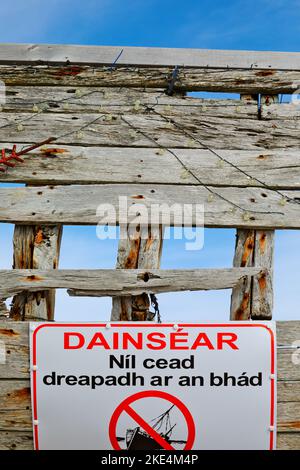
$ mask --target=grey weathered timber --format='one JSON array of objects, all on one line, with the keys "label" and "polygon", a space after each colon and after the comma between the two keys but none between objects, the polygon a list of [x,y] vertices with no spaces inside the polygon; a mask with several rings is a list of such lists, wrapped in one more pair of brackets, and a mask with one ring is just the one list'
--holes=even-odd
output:
[{"label": "grey weathered timber", "polygon": [[[249,320],[251,317],[252,303],[251,305],[252,297],[253,278],[249,277],[242,280],[232,289],[230,311],[230,320]],[[255,230],[246,228],[244,229],[239,228],[236,232],[236,239],[233,263],[233,267],[249,267],[253,266],[253,259],[255,247],[255,238],[256,234]],[[240,97],[242,103],[244,103],[254,99],[258,102],[258,96],[254,97],[248,94],[242,94]]]},{"label": "grey weathered timber", "polygon": [[[0,449],[29,449],[33,448],[29,374],[29,355],[28,322],[10,322],[2,322],[0,330],[0,339],[6,343],[7,359],[6,364],[0,364]],[[292,355],[295,351],[288,348],[300,337],[300,322],[277,322],[278,339],[277,345],[285,345],[285,349],[278,349],[278,415],[277,424],[278,428],[277,439],[277,449],[300,449],[300,434],[299,430],[300,420],[300,367],[292,362]]]},{"label": "grey weathered timber", "polygon": [[[37,65],[33,63],[29,65],[0,65],[0,79],[5,82],[6,86],[16,85],[47,86],[52,85],[69,86],[71,90],[75,87],[88,86],[115,87],[126,87],[167,88],[172,75],[173,67],[146,67],[118,66],[113,72],[104,66],[93,67],[86,65],[70,65],[54,66]],[[236,69],[224,68],[217,69],[185,67],[180,69],[178,78],[175,84],[175,91],[199,91],[240,93],[293,93],[298,89],[300,82],[300,71],[276,70]]]},{"label": "grey weathered timber", "polygon": [[231,288],[244,276],[261,274],[261,270],[257,268],[230,268],[226,269],[175,270],[143,269],[122,269],[112,270],[108,269],[90,270],[57,270],[53,269],[47,270],[26,269],[0,270],[0,298],[6,298],[23,291],[33,292],[44,290],[60,288],[69,289],[76,289],[80,291],[89,291],[85,294],[95,296],[141,295],[145,292],[166,292],[190,290],[202,290]]},{"label": "grey weathered timber", "polygon": [[[163,240],[163,230],[161,226],[142,226],[132,227],[126,226],[126,234],[120,237],[117,260],[117,269],[132,269],[137,268],[145,270],[160,268],[160,262]],[[140,296],[114,297],[112,300],[112,307],[111,320],[125,320],[142,321],[151,320],[150,307],[151,302],[147,293],[143,292]]]},{"label": "grey weathered timber", "polygon": [[42,112],[61,114],[88,113],[115,114],[132,114],[136,115],[145,114],[148,108],[152,108],[163,114],[167,113],[170,116],[182,115],[184,113],[197,115],[222,117],[226,118],[234,116],[238,119],[242,118],[257,119],[258,113],[257,102],[248,100],[247,105],[241,106],[237,100],[231,99],[216,100],[187,96],[183,93],[170,96],[166,95],[165,90],[161,89],[120,87],[83,87],[79,88],[59,86],[26,86],[22,87],[16,86],[8,86],[5,90],[5,101],[1,106],[2,112],[17,113],[27,112],[32,114]]},{"label": "grey weathered timber", "polygon": [[[236,243],[233,266],[237,267],[264,266],[268,270],[261,276],[257,276],[254,278],[246,278],[233,288],[231,297],[230,320],[266,319],[271,319],[273,307],[273,262],[274,230],[267,231],[246,229],[238,229],[236,235]],[[267,96],[263,95],[260,101],[261,108],[270,104],[278,102],[278,95]],[[254,96],[242,95],[240,99],[244,102],[253,100]]]},{"label": "grey weathered timber", "polygon": [[[298,94],[294,95],[294,102],[288,103],[284,103],[278,104],[278,98],[276,103],[273,98],[272,100],[272,96],[267,96],[267,104],[265,98],[261,107],[261,118],[264,120],[284,120],[288,121],[290,120],[295,121],[299,121],[300,117],[300,106]],[[286,123],[287,125],[291,125],[291,123]]]},{"label": "grey weathered timber", "polygon": [[[255,238],[253,258],[253,266],[262,266],[267,269],[264,274],[252,278],[251,307],[251,319],[272,319],[273,309],[273,282],[274,260],[274,252],[275,230],[257,230],[255,233]],[[261,95],[261,108],[262,110],[272,104],[278,103],[279,99],[278,95],[272,94],[274,95]]]},{"label": "grey weathered timber", "polygon": [[255,233],[255,245],[253,261],[253,266],[261,266],[267,269],[263,274],[253,277],[251,307],[251,317],[253,320],[257,319],[271,319],[273,310],[273,281],[274,259],[274,241],[275,235],[274,230],[257,230]]},{"label": "grey weathered timber", "polygon": [[[16,225],[14,233],[14,256],[13,269],[57,269],[58,265],[62,232],[62,226],[28,226]],[[22,292],[13,297],[10,315],[14,320],[54,320],[55,296],[55,292],[43,291],[37,292]]]},{"label": "grey weathered timber", "polygon": [[[283,189],[300,189],[300,155],[297,149],[251,150],[218,150],[218,154],[229,163],[224,162],[211,151],[204,149],[185,149],[179,148],[174,150],[182,162],[192,173],[185,170],[182,165],[169,151],[150,148],[136,148],[65,146],[59,146],[54,144],[42,147],[23,156],[25,164],[18,164],[13,168],[7,168],[5,173],[0,172],[0,182],[17,182],[37,185],[46,184],[86,184],[109,183],[123,183],[125,173],[127,184],[136,183],[150,183],[183,185],[192,184],[199,184],[195,176],[205,184],[214,186],[265,187]],[[12,143],[5,142],[2,146],[8,149],[12,149]],[[17,150],[21,149],[26,143],[17,145]]]},{"label": "grey weathered timber", "polygon": [[58,114],[46,112],[40,113],[0,113],[0,142],[26,143],[31,144],[54,136],[57,144],[68,144],[129,147],[170,147],[195,148],[208,147],[216,149],[265,150],[280,148],[298,148],[300,141],[299,133],[300,129],[300,120],[259,120],[255,118],[246,118],[236,114],[227,118],[207,114],[207,109],[200,112],[196,107],[188,114],[180,105],[174,116],[169,108],[158,114],[158,110],[153,109],[139,113],[120,113],[116,112],[110,115],[103,113],[79,113],[75,115],[71,113],[62,113]]},{"label": "grey weathered timber", "polygon": [[241,279],[237,285],[232,290],[230,320],[267,319],[271,319],[273,307],[273,294],[274,230],[255,230],[239,229],[236,235],[236,244],[233,267],[255,267],[259,266],[265,268],[264,272],[257,276]]},{"label": "grey weathered timber", "polygon": [[0,63],[4,64],[8,63],[27,64],[34,62],[59,63],[66,64],[72,63],[79,64],[88,64],[111,65],[117,58],[117,64],[122,65],[171,66],[182,65],[192,67],[219,68],[272,69],[291,70],[300,70],[300,53],[296,52],[250,51],[172,48],[137,47],[119,46],[92,46],[70,45],[36,44],[0,44]]},{"label": "grey weathered timber", "polygon": [[[106,224],[114,225],[120,221],[120,214],[122,223],[131,223],[134,218],[136,223],[147,224],[152,213],[151,224],[177,225],[181,226],[184,204],[194,204],[190,219],[186,221],[186,225],[201,225],[203,221],[196,212],[196,204],[200,205],[204,204],[205,213],[204,225],[208,227],[239,227],[263,229],[284,228],[300,228],[300,214],[299,195],[298,191],[285,190],[280,193],[263,188],[215,187],[206,188],[202,186],[152,185],[103,184],[99,185],[4,188],[0,188],[0,221],[30,224],[54,224],[58,223],[71,224]],[[113,206],[114,210],[106,214],[98,205],[107,203]],[[128,219],[123,219],[126,212],[126,205],[130,209]],[[139,220],[135,219],[140,213]]]},{"label": "grey weathered timber", "polygon": [[[251,301],[252,281],[252,277],[245,277],[239,281],[239,283],[232,289],[230,315],[230,320],[249,320],[251,315]],[[242,267],[253,267],[253,256],[255,241],[255,231],[251,229],[238,229],[236,235],[236,241],[233,266],[237,268]]]}]

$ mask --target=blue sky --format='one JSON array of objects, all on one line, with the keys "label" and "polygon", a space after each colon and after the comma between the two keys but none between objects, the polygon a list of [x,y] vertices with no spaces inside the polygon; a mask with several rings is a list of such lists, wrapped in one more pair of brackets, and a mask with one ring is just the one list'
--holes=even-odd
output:
[{"label": "blue sky", "polygon": [[[6,2],[2,0],[0,12],[1,25],[0,32],[0,42],[59,43],[136,46],[185,47],[232,49],[298,51],[299,46],[300,26],[300,0],[216,1],[168,1],[146,0],[142,1],[98,0],[49,0],[45,2],[37,0],[13,0]],[[275,319],[299,319],[300,290],[298,286],[299,254],[300,239],[298,231],[278,231],[276,235],[275,266]],[[204,249],[198,252],[187,252],[184,248],[184,241],[165,241],[162,260],[162,268],[175,268],[228,267],[232,265],[235,237],[235,230],[210,230],[205,231]],[[117,241],[101,241],[96,238],[95,227],[65,227],[61,253],[61,268],[111,268],[115,266]],[[159,295],[163,320],[227,320],[229,315],[230,291],[182,293]],[[91,320],[110,318],[110,299],[69,298],[65,292],[58,292],[57,301],[56,319]],[[10,268],[12,263],[12,225],[0,224],[0,268]]]}]

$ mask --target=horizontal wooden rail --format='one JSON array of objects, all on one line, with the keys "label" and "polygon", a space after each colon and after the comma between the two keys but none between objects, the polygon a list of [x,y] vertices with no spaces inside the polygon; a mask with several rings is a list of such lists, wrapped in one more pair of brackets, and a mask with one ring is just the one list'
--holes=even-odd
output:
[{"label": "horizontal wooden rail", "polygon": [[26,269],[0,270],[0,298],[6,298],[23,291],[33,291],[61,288],[66,289],[73,289],[72,294],[76,295],[75,288],[78,295],[83,295],[81,291],[87,291],[84,295],[95,296],[106,296],[137,295],[146,292],[160,293],[165,292],[220,289],[228,289],[236,285],[243,277],[256,275],[265,276],[265,271],[259,268],[230,268],[224,269],[158,270],[129,269],[76,270],[30,270]]},{"label": "horizontal wooden rail", "polygon": [[[118,66],[113,73],[108,67],[104,66],[93,67],[88,65],[75,65],[45,66],[32,63],[29,67],[25,65],[0,65],[0,79],[5,82],[6,86],[13,85],[28,85],[32,86],[53,85],[76,87],[94,86],[109,87],[128,87],[167,88],[172,74],[173,67],[134,67]],[[184,67],[180,69],[178,79],[175,83],[175,91],[206,91],[213,92],[248,93],[252,94],[261,93],[269,94],[284,93],[293,93],[299,88],[300,80],[300,71],[276,70],[238,69],[223,68],[217,69]]]},{"label": "horizontal wooden rail", "polygon": [[[27,143],[39,142],[52,136],[57,138],[56,144],[72,144],[96,146],[143,147],[195,148],[232,149],[248,150],[286,148],[298,149],[300,142],[300,122],[299,115],[290,114],[290,119],[273,119],[268,115],[268,119],[258,120],[256,114],[249,117],[243,117],[243,112],[226,117],[209,114],[211,111],[206,108],[203,112],[197,108],[188,110],[180,106],[173,115],[172,109],[161,112],[157,109],[160,114],[153,112],[127,113],[123,114],[120,109],[108,117],[105,113],[79,113],[75,115],[68,113],[7,113],[0,113],[0,142]],[[297,108],[295,105],[290,111]]]},{"label": "horizontal wooden rail", "polygon": [[300,53],[294,52],[250,51],[170,48],[133,47],[121,46],[90,46],[68,45],[28,44],[0,44],[0,63],[12,63],[25,64],[34,62],[90,64],[111,65],[117,60],[118,65],[173,66],[206,67],[214,68],[225,67],[234,68],[300,70]]},{"label": "horizontal wooden rail", "polygon": [[[258,119],[258,106],[255,100],[250,99],[243,105],[238,100],[230,99],[208,99],[176,94],[172,96],[167,96],[163,88],[107,87],[101,87],[87,86],[79,88],[73,88],[62,86],[22,86],[6,86],[5,101],[2,105],[2,112],[18,113],[27,112],[34,114],[39,111],[47,111],[47,114],[71,114],[73,118],[75,113],[94,113],[119,115],[124,114],[142,115],[149,113],[152,109],[170,117],[187,115],[202,116],[228,117]],[[276,107],[266,106],[267,111],[270,109],[280,117]],[[289,113],[293,116],[297,106],[290,110],[285,115]]]},{"label": "horizontal wooden rail", "polygon": [[[29,449],[33,448],[32,433],[32,424],[29,375],[29,340],[28,336],[29,328],[27,322],[9,322],[1,322],[0,335],[0,340],[6,347],[6,362],[0,365],[0,449]],[[282,449],[300,449],[300,434],[299,430],[300,420],[300,366],[293,363],[292,358],[294,351],[291,347],[294,341],[298,340],[300,336],[300,322],[277,322],[277,329],[278,335],[277,344],[282,347],[278,350],[277,358],[278,362],[278,411],[277,424],[278,428],[277,439],[277,448]]]},{"label": "horizontal wooden rail", "polygon": [[[48,145],[23,156],[26,164],[17,164],[15,168],[7,168],[5,173],[0,172],[0,182],[15,182],[39,185],[48,184],[53,185],[76,184],[123,183],[125,178],[128,185],[136,183],[191,185],[200,184],[193,175],[197,176],[203,184],[215,186],[260,187],[266,187],[280,189],[300,189],[300,152],[295,149],[251,150],[218,150],[220,158],[210,151],[205,149],[174,149],[176,154],[187,168],[191,170],[191,175],[169,151],[150,148],[88,147],[82,146]],[[10,149],[11,143],[3,143],[3,147]],[[17,150],[27,145],[23,143],[18,145]],[[222,158],[228,161],[223,163]]]},{"label": "horizontal wooden rail", "polygon": [[[185,220],[186,225],[202,225],[202,219],[196,212],[196,207],[204,205],[204,226],[209,227],[246,227],[272,229],[300,229],[300,215],[299,192],[295,191],[285,190],[279,194],[275,191],[262,188],[219,187],[210,187],[210,190],[202,186],[174,185],[150,185],[105,184],[101,185],[90,185],[7,188],[0,188],[0,222],[35,224],[53,224],[60,223],[64,224],[87,225],[107,224],[114,225],[120,221],[119,208],[121,212],[121,222],[130,223],[134,218],[138,223],[145,224],[149,223],[182,226],[184,205],[190,205],[191,218]],[[131,217],[125,220],[126,210],[126,203],[131,212]],[[158,218],[151,218],[151,210],[153,215],[158,214]],[[99,204],[109,204],[109,206],[101,206],[99,211]],[[105,208],[112,208],[106,214]],[[292,202],[287,202],[287,198]],[[136,218],[139,213],[140,217]]]}]

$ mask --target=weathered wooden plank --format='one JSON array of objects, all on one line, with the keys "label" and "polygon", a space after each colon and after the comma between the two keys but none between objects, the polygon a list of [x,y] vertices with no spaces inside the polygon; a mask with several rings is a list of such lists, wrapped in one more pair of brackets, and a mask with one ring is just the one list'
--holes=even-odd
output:
[{"label": "weathered wooden plank", "polygon": [[277,449],[280,450],[299,450],[300,448],[300,433],[293,433],[295,434],[287,433],[278,433],[277,436]]},{"label": "weathered wooden plank", "polygon": [[77,113],[126,114],[143,114],[148,107],[169,115],[175,116],[184,112],[196,115],[203,114],[208,116],[229,117],[257,119],[258,113],[257,101],[247,101],[247,105],[241,106],[237,100],[230,99],[216,100],[187,96],[183,93],[171,96],[167,96],[164,89],[153,89],[122,87],[83,87],[79,88],[58,86],[12,86],[8,86],[5,90],[5,101],[2,105],[2,112],[18,113],[22,112],[35,113],[45,111],[49,113]]},{"label": "weathered wooden plank", "polygon": [[33,436],[32,432],[12,431],[0,431],[0,450],[33,450]]},{"label": "weathered wooden plank", "polygon": [[[242,150],[218,150],[218,154],[229,163],[224,162],[216,155],[207,149],[173,149],[186,167],[191,169],[191,174],[185,170],[178,160],[169,152],[151,148],[126,148],[70,146],[47,145],[24,156],[25,164],[18,164],[13,168],[7,168],[5,173],[0,172],[0,182],[16,182],[34,184],[86,184],[109,183],[123,183],[125,176],[127,184],[134,183],[152,183],[185,185],[198,183],[193,174],[206,185],[221,186],[235,186],[244,187],[249,186],[266,187],[281,189],[300,189],[300,155],[298,150],[282,149],[275,149],[271,151],[255,150],[246,151]],[[8,149],[12,149],[12,144],[7,142],[2,145]],[[17,145],[17,150],[21,149],[26,143]]]},{"label": "weathered wooden plank", "polygon": [[277,402],[279,403],[300,402],[300,381],[289,381],[281,380],[283,381],[278,381],[277,386]]},{"label": "weathered wooden plank", "polygon": [[294,350],[283,349],[278,351],[278,357],[277,355],[278,365],[278,380],[283,381],[300,381],[300,366],[293,363],[293,355],[296,351]]},{"label": "weathered wooden plank", "polygon": [[[100,185],[5,188],[0,188],[0,221],[33,224],[103,224],[130,223],[134,220],[141,224],[149,224],[182,225],[183,219],[184,204],[190,205],[190,218],[185,220],[185,225],[202,225],[203,221],[196,209],[200,209],[199,205],[204,205],[204,225],[208,227],[239,227],[263,229],[284,228],[300,228],[300,215],[299,192],[283,190],[280,194],[274,191],[258,188],[221,187],[217,188],[212,187],[206,188],[202,186],[150,185],[105,184]],[[112,207],[105,215],[102,209],[108,207]],[[102,206],[104,203],[112,206]]]},{"label": "weathered wooden plank", "polygon": [[76,144],[129,147],[151,147],[190,148],[207,147],[217,149],[232,149],[249,150],[281,148],[298,148],[300,141],[299,133],[300,125],[300,120],[260,120],[233,116],[227,118],[205,114],[208,111],[187,113],[183,108],[178,106],[175,117],[170,107],[162,113],[155,110],[146,110],[142,113],[130,114],[116,112],[110,116],[104,113],[80,113],[75,115],[66,113],[55,114],[46,112],[42,113],[0,113],[0,136],[1,142],[26,143],[38,142],[49,137],[57,138],[56,144]]},{"label": "weathered wooden plank", "polygon": [[297,402],[282,403],[278,403],[277,409],[278,430],[282,432],[300,432],[300,404],[297,400]]},{"label": "weathered wooden plank", "polygon": [[[44,86],[55,85],[75,87],[88,86],[115,87],[128,87],[167,88],[173,71],[173,67],[129,67],[119,66],[113,71],[101,66],[93,67],[85,65],[73,65],[53,66],[37,65],[33,63],[29,66],[17,65],[0,65],[0,79],[5,82],[6,86],[17,85],[27,85]],[[300,71],[241,69],[236,70],[228,68],[213,69],[184,67],[180,69],[178,78],[175,84],[175,91],[201,91],[257,94],[258,93],[293,93],[298,89],[300,81]]]},{"label": "weathered wooden plank", "polygon": [[5,362],[0,363],[0,379],[29,379],[29,326],[28,322],[15,322],[2,320],[0,327],[0,338],[3,344],[5,344]]},{"label": "weathered wooden plank", "polygon": [[[62,234],[62,226],[28,226],[16,225],[14,233],[14,256],[13,269],[57,269],[60,251],[60,247]],[[39,292],[22,292],[18,294],[13,298],[10,316],[15,320],[54,320],[55,292],[41,291]]]},{"label": "weathered wooden plank", "polygon": [[[126,237],[123,232],[119,242],[117,262],[117,269],[132,269],[137,268],[145,270],[160,268],[160,261],[162,248],[163,238],[162,234],[163,230],[161,226],[151,226],[153,227],[143,226],[132,227],[126,226]],[[144,292],[140,295],[136,296],[114,297],[112,300],[112,307],[111,320],[115,321],[120,320],[147,321],[152,319],[150,312],[150,308],[151,302],[148,294]]]},{"label": "weathered wooden plank", "polygon": [[269,102],[262,104],[261,109],[261,118],[264,120],[283,120],[290,121],[288,120],[296,121],[300,121],[300,108],[298,95],[295,96],[295,101],[290,103],[282,103],[278,104],[271,99],[272,97],[268,97]]},{"label": "weathered wooden plank", "polygon": [[122,269],[112,270],[108,269],[90,270],[44,270],[28,269],[0,270],[0,294],[2,298],[7,298],[14,294],[24,291],[35,292],[40,290],[57,289],[55,288],[75,289],[87,292],[92,297],[96,291],[98,296],[139,295],[145,292],[170,292],[188,290],[202,290],[231,288],[244,276],[261,274],[260,268],[229,268],[227,269],[206,269],[196,270]]},{"label": "weathered wooden plank", "polygon": [[119,46],[91,46],[40,44],[0,44],[0,63],[12,63],[29,64],[33,62],[90,64],[111,65],[117,58],[117,64],[122,65],[172,66],[181,65],[192,67],[219,68],[234,68],[300,70],[300,53],[296,52],[250,51],[172,48],[137,47]]}]

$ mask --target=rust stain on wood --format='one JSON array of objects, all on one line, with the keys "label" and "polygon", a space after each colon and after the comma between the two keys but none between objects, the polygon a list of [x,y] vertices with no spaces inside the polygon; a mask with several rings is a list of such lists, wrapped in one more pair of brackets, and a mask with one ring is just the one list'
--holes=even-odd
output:
[{"label": "rust stain on wood", "polygon": [[261,253],[264,253],[266,246],[266,233],[262,233],[259,238],[259,245]]},{"label": "rust stain on wood", "polygon": [[26,277],[23,279],[26,281],[34,282],[35,281],[40,281],[44,280],[44,278],[39,276],[33,275],[31,275]]},{"label": "rust stain on wood", "polygon": [[260,292],[263,293],[266,288],[267,284],[266,280],[266,276],[265,273],[263,273],[258,277],[258,281]]},{"label": "rust stain on wood", "polygon": [[127,269],[135,269],[137,266],[138,256],[140,244],[140,238],[133,240],[133,245],[134,245],[130,250],[127,258],[125,264],[124,268]]},{"label": "rust stain on wood", "polygon": [[151,234],[149,234],[149,236],[146,242],[145,251],[150,251],[151,247],[152,247],[154,240],[151,236]]},{"label": "rust stain on wood", "polygon": [[8,336],[12,337],[17,336],[19,336],[19,333],[18,333],[12,329],[8,329],[2,328],[0,330],[0,335]]},{"label": "rust stain on wood", "polygon": [[57,70],[55,70],[51,73],[55,76],[61,77],[68,76],[76,76],[85,70],[85,68],[84,67],[76,66],[71,66],[67,67],[60,68]]},{"label": "rust stain on wood", "polygon": [[39,228],[35,236],[35,244],[39,245],[40,244],[43,242],[44,236],[42,228]]},{"label": "rust stain on wood", "polygon": [[134,199],[144,199],[144,196],[142,195],[136,195],[131,197]]},{"label": "rust stain on wood", "polygon": [[277,73],[276,72],[275,70],[262,70],[255,73],[255,75],[259,77],[263,77],[272,76]]},{"label": "rust stain on wood", "polygon": [[23,402],[24,401],[29,400],[31,395],[30,392],[30,387],[25,387],[11,392],[6,394],[7,398],[7,401],[13,400],[14,402],[17,401]]},{"label": "rust stain on wood", "polygon": [[300,421],[289,421],[291,422],[286,422],[278,423],[278,427],[282,427],[292,429],[300,429]]},{"label": "rust stain on wood", "polygon": [[236,311],[235,315],[235,319],[239,321],[245,319],[244,316],[245,316],[244,313],[247,309],[248,307],[250,296],[251,295],[247,292],[245,292],[240,306]]},{"label": "rust stain on wood", "polygon": [[45,156],[54,156],[59,154],[68,153],[68,150],[61,148],[43,148],[39,151]]},{"label": "rust stain on wood", "polygon": [[244,249],[241,262],[241,267],[245,267],[246,266],[249,259],[253,252],[254,246],[254,237],[252,236],[248,237],[247,238],[244,245]]}]

